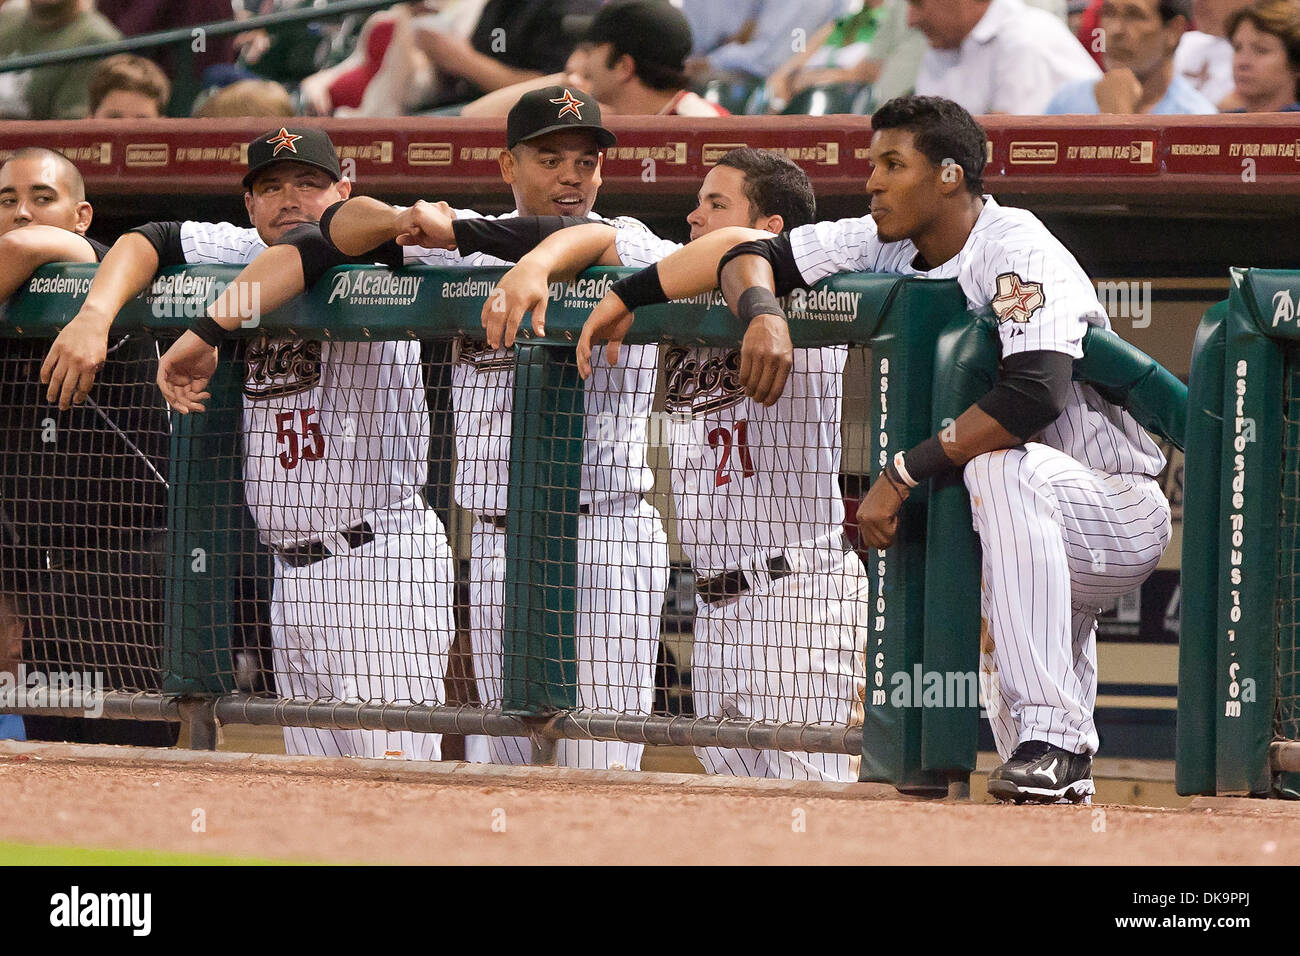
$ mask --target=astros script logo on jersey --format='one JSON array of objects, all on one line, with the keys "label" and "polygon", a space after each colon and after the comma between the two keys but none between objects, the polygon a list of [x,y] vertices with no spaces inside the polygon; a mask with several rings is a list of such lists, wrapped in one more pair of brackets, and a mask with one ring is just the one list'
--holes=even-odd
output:
[{"label": "astros script logo on jersey", "polygon": [[672,347],[665,354],[666,404],[669,411],[701,414],[720,411],[738,404],[746,398],[739,382],[740,353],[738,349],[705,351],[681,347]]},{"label": "astros script logo on jersey", "polygon": [[278,134],[265,142],[274,146],[273,156],[278,156],[282,150],[286,149],[293,153],[297,153],[295,142],[303,138],[301,135],[288,133],[287,128],[282,127]]},{"label": "astros script logo on jersey", "polygon": [[322,343],[318,340],[301,340],[290,338],[271,338],[263,335],[248,343],[246,355],[247,373],[244,391],[247,398],[262,399],[286,396],[309,390],[321,381],[321,369]]},{"label": "astros script logo on jersey", "polygon": [[565,89],[562,97],[548,100],[550,103],[562,106],[556,118],[561,119],[570,113],[575,116],[580,121],[582,118],[579,108],[586,104],[573,96],[569,90]]},{"label": "astros script logo on jersey", "polygon": [[1019,323],[1027,323],[1035,311],[1042,307],[1045,301],[1042,284],[1037,282],[1026,282],[1015,271],[997,275],[997,294],[991,301],[991,306],[1000,321],[1008,320]]},{"label": "astros script logo on jersey", "polygon": [[477,372],[500,371],[514,369],[514,356],[510,351],[503,349],[493,349],[485,340],[461,336],[453,344],[453,363],[473,367]]}]

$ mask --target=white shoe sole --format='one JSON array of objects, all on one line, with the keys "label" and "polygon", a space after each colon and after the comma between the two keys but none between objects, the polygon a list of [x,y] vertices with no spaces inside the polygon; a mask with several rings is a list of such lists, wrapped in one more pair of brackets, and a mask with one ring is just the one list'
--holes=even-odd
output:
[{"label": "white shoe sole", "polygon": [[1096,794],[1092,778],[1085,778],[1058,788],[1023,787],[1004,780],[990,780],[988,784],[988,792],[998,800],[1020,803],[1026,802],[1043,803],[1065,803],[1090,805],[1092,795]]}]

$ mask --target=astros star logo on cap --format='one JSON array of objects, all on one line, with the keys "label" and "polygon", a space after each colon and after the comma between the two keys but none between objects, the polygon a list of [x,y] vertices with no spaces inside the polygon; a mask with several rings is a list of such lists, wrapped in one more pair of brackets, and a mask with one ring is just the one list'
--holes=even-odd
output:
[{"label": "astros star logo on cap", "polygon": [[562,105],[556,119],[561,119],[571,112],[578,120],[583,120],[579,108],[584,105],[584,102],[574,97],[568,89],[565,89],[562,97],[548,100],[551,104]]},{"label": "astros star logo on cap", "polygon": [[296,154],[297,150],[295,145],[296,141],[302,139],[302,135],[288,133],[287,128],[282,127],[277,135],[265,141],[269,144],[274,146],[273,156],[278,155],[283,149],[287,149],[291,152]]}]

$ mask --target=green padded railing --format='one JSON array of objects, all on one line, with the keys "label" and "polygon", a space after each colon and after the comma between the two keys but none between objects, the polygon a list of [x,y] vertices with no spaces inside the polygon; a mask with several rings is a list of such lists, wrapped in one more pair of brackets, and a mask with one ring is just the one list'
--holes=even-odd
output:
[{"label": "green padded railing", "polygon": [[1184,607],[1180,670],[1177,786],[1180,793],[1297,794],[1300,784],[1296,774],[1275,773],[1269,751],[1276,740],[1295,742],[1300,736],[1297,708],[1300,661],[1300,374],[1300,340],[1296,304],[1300,296],[1300,272],[1234,268],[1228,301],[1210,310],[1201,324],[1192,368],[1193,414],[1190,421],[1185,520]]},{"label": "green padded railing", "polygon": [[[581,436],[577,428],[555,429],[581,407],[571,349],[592,306],[621,270],[591,269],[549,308],[546,339],[520,339],[510,469],[505,631],[507,712],[541,716],[570,706],[573,700],[573,576]],[[964,298],[955,282],[846,274],[820,284],[818,294],[790,303],[790,332],[796,346],[869,345],[873,351],[871,395],[845,397],[846,404],[867,404],[873,471],[896,449],[909,447],[930,434],[934,342],[939,330],[964,314]],[[439,337],[480,330],[480,309],[500,271],[342,267],[288,307],[260,319],[263,329],[336,339]],[[908,499],[897,545],[871,560],[872,599],[862,778],[910,787],[942,788],[947,774],[923,770],[906,742],[907,713],[889,705],[887,676],[920,648],[923,623],[927,494],[923,492]],[[199,622],[196,608],[220,605],[223,594],[214,574],[198,587],[189,579],[190,554],[204,543],[233,556],[248,528],[202,527],[196,516],[218,505],[231,512],[240,483],[205,466],[173,481],[169,602],[176,605],[167,627],[168,691],[182,693],[225,691],[211,664],[220,658],[223,621]],[[46,267],[9,306],[0,333],[51,337],[76,312],[95,266]],[[738,343],[744,328],[715,294],[708,301],[643,309],[627,341],[725,345]],[[141,297],[124,308],[116,329],[158,332],[180,329],[239,271],[234,267],[187,267],[192,294]],[[173,450],[176,456],[213,455],[206,443],[223,434],[229,442],[240,394],[231,362],[213,385],[212,412],[178,418]],[[238,470],[229,448],[223,456]]]}]

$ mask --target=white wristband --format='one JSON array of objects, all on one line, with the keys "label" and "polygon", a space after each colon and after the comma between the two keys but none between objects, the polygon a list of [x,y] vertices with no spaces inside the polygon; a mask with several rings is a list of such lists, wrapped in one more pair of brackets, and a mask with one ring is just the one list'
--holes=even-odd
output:
[{"label": "white wristband", "polygon": [[904,453],[900,451],[894,456],[893,463],[896,471],[899,476],[909,488],[915,488],[919,482],[912,479],[905,466],[905,458]]}]

